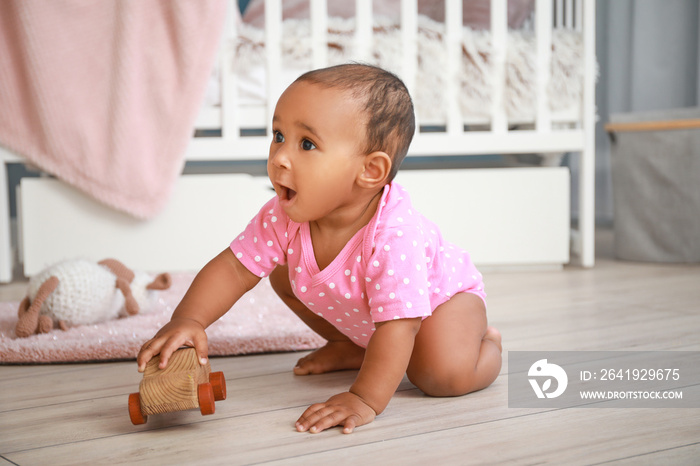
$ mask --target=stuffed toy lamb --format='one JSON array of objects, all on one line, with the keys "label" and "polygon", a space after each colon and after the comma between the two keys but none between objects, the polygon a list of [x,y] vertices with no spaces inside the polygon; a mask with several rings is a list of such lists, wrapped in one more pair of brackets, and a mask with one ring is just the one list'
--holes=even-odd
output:
[{"label": "stuffed toy lamb", "polygon": [[148,312],[152,309],[157,290],[170,288],[171,276],[165,272],[154,277],[144,272],[132,271],[115,259],[106,259],[98,263],[86,260],[69,260],[50,266],[29,280],[28,294],[20,304],[18,312],[19,319],[14,331],[18,337],[26,337],[36,333],[47,333],[57,326],[64,330],[73,325],[88,325],[142,312]]}]

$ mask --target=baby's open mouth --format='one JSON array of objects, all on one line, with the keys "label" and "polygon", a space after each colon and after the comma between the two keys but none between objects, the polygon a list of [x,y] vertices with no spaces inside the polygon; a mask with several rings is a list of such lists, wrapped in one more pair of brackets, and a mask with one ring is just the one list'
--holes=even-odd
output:
[{"label": "baby's open mouth", "polygon": [[281,196],[283,200],[286,200],[290,201],[297,195],[296,191],[290,188],[283,186],[282,185],[282,189]]}]

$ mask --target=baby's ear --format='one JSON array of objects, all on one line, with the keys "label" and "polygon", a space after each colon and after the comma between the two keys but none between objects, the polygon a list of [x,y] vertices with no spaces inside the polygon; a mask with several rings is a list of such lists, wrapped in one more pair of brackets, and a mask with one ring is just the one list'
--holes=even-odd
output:
[{"label": "baby's ear", "polygon": [[360,186],[364,188],[374,188],[384,186],[392,168],[392,161],[389,155],[381,151],[376,151],[365,156],[363,170],[359,175],[357,181]]}]

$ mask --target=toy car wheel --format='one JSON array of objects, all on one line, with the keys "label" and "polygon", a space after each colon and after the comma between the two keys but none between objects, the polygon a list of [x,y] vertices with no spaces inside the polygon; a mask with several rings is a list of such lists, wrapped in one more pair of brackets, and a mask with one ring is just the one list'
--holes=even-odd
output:
[{"label": "toy car wheel", "polygon": [[141,409],[140,394],[138,393],[133,393],[129,395],[128,404],[129,415],[132,423],[135,425],[145,424],[147,421],[147,416],[142,413]]},{"label": "toy car wheel", "polygon": [[223,372],[212,372],[209,376],[209,381],[213,388],[215,401],[219,401],[226,399],[226,383],[225,378]]},{"label": "toy car wheel", "polygon": [[214,414],[215,410],[215,404],[214,391],[212,385],[209,383],[203,383],[198,386],[198,401],[200,406],[200,410],[202,415],[207,415]]}]

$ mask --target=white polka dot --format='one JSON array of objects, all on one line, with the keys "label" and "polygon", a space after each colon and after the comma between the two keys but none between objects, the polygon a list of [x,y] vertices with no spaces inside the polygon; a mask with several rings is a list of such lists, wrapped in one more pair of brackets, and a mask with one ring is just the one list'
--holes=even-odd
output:
[{"label": "white polka dot", "polygon": [[417,263],[416,268],[419,272],[421,269],[421,268],[420,264],[418,264]]},{"label": "white polka dot", "polygon": [[399,222],[403,222],[403,218],[402,217],[398,217],[397,220]]},{"label": "white polka dot", "polygon": [[353,308],[353,311],[357,313],[361,312],[358,310],[360,309]]},{"label": "white polka dot", "polygon": [[332,310],[335,308],[332,306],[328,306],[327,310],[328,308],[328,310]]},{"label": "white polka dot", "polygon": [[380,264],[378,260],[377,262],[376,259],[373,263],[374,268],[375,267],[379,267]]},{"label": "white polka dot", "polygon": [[417,241],[414,240],[412,243],[412,244],[415,248],[418,244]]},{"label": "white polka dot", "polygon": [[379,290],[380,290],[380,285],[378,284],[376,284],[376,289]]},{"label": "white polka dot", "polygon": [[329,284],[329,288],[334,289],[336,285],[332,282],[330,283]]},{"label": "white polka dot", "polygon": [[380,306],[378,309],[378,312],[382,313],[383,311],[383,307]]},{"label": "white polka dot", "polygon": [[267,222],[263,222],[263,227],[266,228],[267,228],[268,225]]},{"label": "white polka dot", "polygon": [[440,292],[440,288],[435,288],[435,292],[438,293]]},{"label": "white polka dot", "polygon": [[242,235],[237,239],[242,240],[246,238],[244,237],[246,236]]},{"label": "white polka dot", "polygon": [[369,277],[367,277],[365,278],[366,282],[371,282],[371,278]]},{"label": "white polka dot", "polygon": [[266,243],[268,247],[272,247],[274,243],[270,240],[268,241],[266,242],[268,243]]},{"label": "white polka dot", "polygon": [[279,258],[278,257],[274,257],[273,259],[273,263],[274,261],[275,263],[279,261]]},{"label": "white polka dot", "polygon": [[265,277],[265,273],[264,271],[260,273],[260,277],[263,278],[261,277]]},{"label": "white polka dot", "polygon": [[274,212],[273,208],[272,210],[271,208],[268,213],[271,214],[275,213]]},{"label": "white polka dot", "polygon": [[345,312],[345,315],[349,317],[350,317],[350,314],[347,312]]},{"label": "white polka dot", "polygon": [[356,278],[355,276],[351,276],[351,282],[354,282],[352,283],[356,282]]},{"label": "white polka dot", "polygon": [[351,298],[351,294],[349,293],[345,293],[345,295],[344,295],[346,299],[350,299]]},{"label": "white polka dot", "polygon": [[419,289],[418,291],[420,295],[423,295],[424,294],[424,290],[423,289]]},{"label": "white polka dot", "polygon": [[253,239],[254,243],[257,243],[258,241],[258,240],[257,236],[254,236]]},{"label": "white polka dot", "polygon": [[399,230],[397,232],[397,236],[402,237],[403,235],[403,231]]},{"label": "white polka dot", "polygon": [[323,317],[323,314],[320,312],[319,312],[316,314],[320,316]]},{"label": "white polka dot", "polygon": [[241,257],[242,259],[243,254],[239,252],[239,253],[236,254],[236,257],[240,259]]},{"label": "white polka dot", "polygon": [[320,292],[319,295],[319,297],[321,297],[325,296],[325,293],[324,292]]},{"label": "white polka dot", "polygon": [[390,270],[387,272],[389,276],[393,276],[394,275],[394,271],[392,270]]},{"label": "white polka dot", "polygon": [[398,316],[394,316],[393,319],[396,320],[400,319],[400,317]]},{"label": "white polka dot", "polygon": [[412,309],[412,304],[411,302],[407,302],[406,305],[406,307],[410,309],[411,307]]},{"label": "white polka dot", "polygon": [[404,278],[403,283],[405,284],[409,284],[409,282],[410,282],[408,278]]},{"label": "white polka dot", "polygon": [[307,291],[307,287],[306,286],[302,286],[300,290],[302,291],[300,292],[305,292]]},{"label": "white polka dot", "polygon": [[308,306],[312,306],[316,305],[312,302],[308,302],[308,304],[307,302]]},{"label": "white polka dot", "polygon": [[400,258],[401,258],[402,261],[405,261],[406,260],[406,256],[405,254],[401,254]]},{"label": "white polka dot", "polygon": [[255,256],[254,260],[257,262],[259,262],[261,259],[261,257],[259,256]]},{"label": "white polka dot", "polygon": [[462,282],[458,282],[458,287],[460,287],[460,289],[463,285],[463,283]]},{"label": "white polka dot", "polygon": [[338,318],[337,317],[336,322],[342,322],[342,319]]},{"label": "white polka dot", "polygon": [[391,292],[389,295],[390,298],[393,299],[395,298],[395,293]]},{"label": "white polka dot", "polygon": [[348,269],[345,270],[345,275],[348,276],[351,274],[351,271]]},{"label": "white polka dot", "polygon": [[368,321],[364,320],[361,322],[364,324],[368,324]]},{"label": "white polka dot", "polygon": [[293,249],[289,248],[287,251],[289,255],[293,254],[294,250],[293,252]]},{"label": "white polka dot", "polygon": [[301,267],[296,267],[295,270],[298,274],[299,273],[302,271]]},{"label": "white polka dot", "polygon": [[274,224],[277,220],[277,217],[276,216],[272,216],[271,219],[271,220]]},{"label": "white polka dot", "polygon": [[361,256],[357,256],[356,260],[357,262],[361,262]]},{"label": "white polka dot", "polygon": [[383,246],[385,247],[383,248],[385,251],[389,251],[391,249],[389,245],[388,244]]}]

